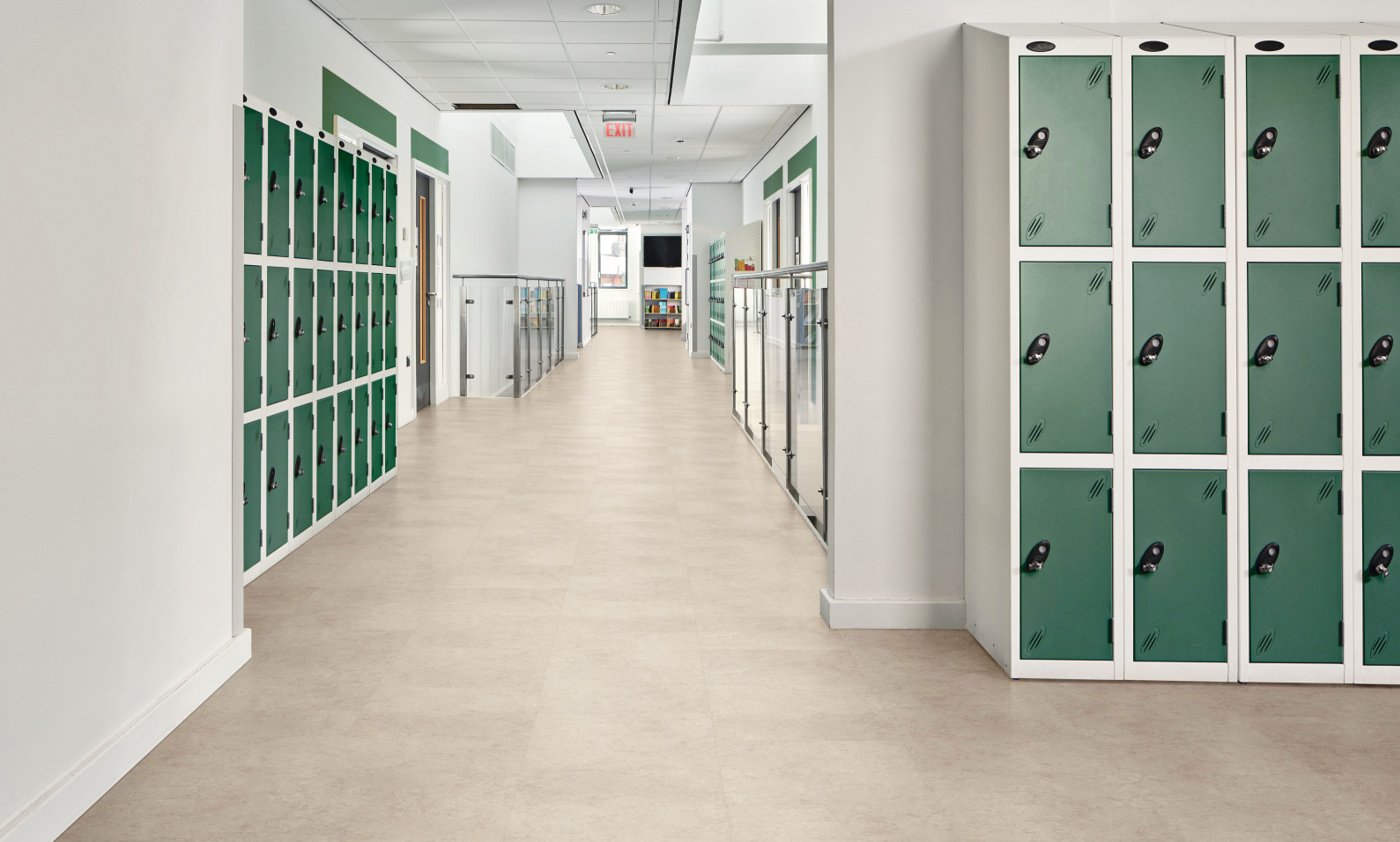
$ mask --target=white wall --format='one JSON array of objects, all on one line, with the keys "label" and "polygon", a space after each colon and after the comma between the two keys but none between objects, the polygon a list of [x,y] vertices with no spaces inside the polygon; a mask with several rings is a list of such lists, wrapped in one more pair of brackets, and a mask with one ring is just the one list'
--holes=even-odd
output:
[{"label": "white wall", "polygon": [[576,179],[522,179],[519,183],[519,249],[518,264],[522,273],[565,279],[565,355],[571,358],[577,358],[577,321],[578,315],[577,284],[578,223],[577,208],[579,200]]},{"label": "white wall", "polygon": [[700,183],[692,185],[684,206],[687,222],[691,227],[690,240],[690,252],[685,257],[696,273],[691,286],[686,292],[689,297],[687,311],[695,323],[690,337],[689,350],[692,357],[701,358],[709,357],[709,309],[707,300],[709,291],[709,243],[726,230],[737,227],[743,222],[743,185],[728,183]]},{"label": "white wall", "polygon": [[[0,504],[4,580],[0,599],[0,838],[45,839],[61,831],[246,659],[235,564],[233,212],[235,109],[242,87],[241,18],[238,3],[148,0],[135,4],[74,0],[67,3],[10,3],[0,37],[0,97],[14,129],[0,133],[0,155],[14,163],[0,195],[0,254],[4,254],[8,319],[0,341],[5,360],[24,362],[22,373],[9,379],[0,418],[0,460],[6,476]],[[222,650],[224,655],[199,674],[199,667]]]},{"label": "white wall", "polygon": [[441,141],[451,155],[453,193],[451,210],[452,274],[510,274],[519,271],[519,230],[520,224],[517,177],[491,156],[490,150],[492,117],[487,114],[463,114],[443,115]]}]

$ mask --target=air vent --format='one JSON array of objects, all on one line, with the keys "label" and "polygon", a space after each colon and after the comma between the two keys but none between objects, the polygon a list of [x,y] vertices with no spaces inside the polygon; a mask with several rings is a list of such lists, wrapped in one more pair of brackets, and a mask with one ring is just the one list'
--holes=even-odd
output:
[{"label": "air vent", "polygon": [[1164,51],[1168,49],[1168,43],[1158,40],[1152,40],[1140,43],[1140,48],[1145,51],[1154,53]]},{"label": "air vent", "polygon": [[514,174],[516,161],[515,154],[515,147],[493,123],[491,127],[491,155],[510,172]]},{"label": "air vent", "polygon": [[473,110],[496,111],[515,111],[520,110],[519,105],[512,103],[454,103],[452,107],[456,110]]}]

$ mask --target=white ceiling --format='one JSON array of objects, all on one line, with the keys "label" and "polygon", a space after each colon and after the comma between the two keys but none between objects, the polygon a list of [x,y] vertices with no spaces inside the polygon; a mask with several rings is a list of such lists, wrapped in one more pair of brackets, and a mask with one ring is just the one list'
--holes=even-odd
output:
[{"label": "white ceiling", "polygon": [[[679,0],[614,0],[624,11],[604,18],[584,11],[593,0],[313,0],[439,108],[450,112],[456,103],[514,105],[524,110],[577,112],[587,146],[597,158],[604,177],[579,181],[580,192],[590,204],[618,206],[626,222],[675,222],[690,183],[741,181],[803,111],[803,106],[688,106],[667,104]],[[604,108],[637,111],[633,138],[607,138],[601,118]],[[604,87],[621,83],[623,91]]]}]

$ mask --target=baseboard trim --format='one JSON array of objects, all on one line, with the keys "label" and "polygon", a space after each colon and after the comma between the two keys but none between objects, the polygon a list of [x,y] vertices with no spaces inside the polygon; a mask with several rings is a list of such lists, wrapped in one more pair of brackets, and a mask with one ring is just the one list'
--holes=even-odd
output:
[{"label": "baseboard trim", "polygon": [[250,659],[252,632],[245,628],[239,635],[223,643],[196,669],[164,693],[0,827],[0,839],[4,842],[50,842],[58,837]]},{"label": "baseboard trim", "polygon": [[823,619],[831,629],[964,629],[966,622],[966,608],[964,600],[908,600],[840,599],[833,597],[828,589],[822,588],[820,596],[820,611]]}]

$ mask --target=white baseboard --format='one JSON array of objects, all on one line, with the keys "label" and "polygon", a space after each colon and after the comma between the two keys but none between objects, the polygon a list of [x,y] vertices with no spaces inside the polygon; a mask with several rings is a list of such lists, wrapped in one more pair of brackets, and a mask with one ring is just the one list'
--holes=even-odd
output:
[{"label": "white baseboard", "polygon": [[223,643],[197,668],[170,688],[9,820],[0,829],[0,839],[4,842],[50,842],[58,837],[250,659],[252,632],[245,628],[241,634]]},{"label": "white baseboard", "polygon": [[833,597],[825,587],[821,592],[821,616],[831,629],[964,629],[966,622],[966,608],[964,600],[898,600],[840,599]]}]

